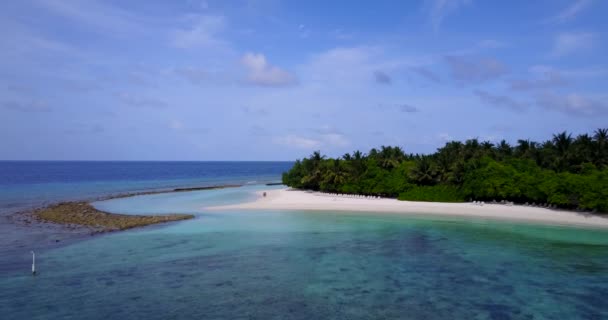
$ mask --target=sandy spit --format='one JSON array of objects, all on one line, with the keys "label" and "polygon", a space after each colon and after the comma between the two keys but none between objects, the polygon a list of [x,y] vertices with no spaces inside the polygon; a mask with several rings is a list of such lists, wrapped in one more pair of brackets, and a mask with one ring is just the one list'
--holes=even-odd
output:
[{"label": "sandy spit", "polygon": [[[277,210],[284,210],[366,212],[376,212],[402,214],[427,214],[448,217],[481,218],[500,220],[526,222],[544,224],[586,227],[608,229],[608,217],[593,214],[518,205],[486,204],[482,205],[470,203],[451,203],[400,201],[395,199],[374,199],[337,196],[322,193],[288,189],[287,188],[262,191],[257,192],[257,197],[255,201],[238,204],[204,208],[208,210],[262,209]],[[265,191],[266,197],[262,196]]]}]

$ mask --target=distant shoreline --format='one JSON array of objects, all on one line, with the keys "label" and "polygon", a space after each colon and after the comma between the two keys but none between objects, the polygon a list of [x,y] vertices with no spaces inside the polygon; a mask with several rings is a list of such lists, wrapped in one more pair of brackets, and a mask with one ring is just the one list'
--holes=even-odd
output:
[{"label": "distant shoreline", "polygon": [[243,187],[239,184],[165,189],[135,192],[129,192],[73,201],[56,201],[44,206],[39,206],[8,215],[11,222],[21,225],[44,224],[48,223],[66,227],[66,231],[75,233],[86,232],[92,234],[118,231],[155,224],[188,219],[195,216],[178,214],[166,215],[130,215],[110,213],[95,209],[91,204],[92,202],[148,195],[183,192],[199,191]]},{"label": "distant shoreline", "polygon": [[289,189],[257,191],[258,197],[255,201],[238,204],[203,208],[207,210],[223,210],[248,209],[321,211],[360,212],[377,212],[410,215],[423,214],[433,216],[492,219],[501,221],[522,222],[551,225],[579,227],[602,229],[608,229],[608,217],[599,216],[594,214],[515,205],[511,206],[499,204],[487,204],[481,205],[470,203],[421,202],[411,201],[402,201],[394,199],[382,198],[376,199],[336,196],[315,192]]},{"label": "distant shoreline", "polygon": [[180,192],[200,191],[207,190],[211,190],[242,187],[242,184],[228,184],[226,185],[207,186],[199,187],[188,187],[182,188],[164,189],[147,191],[135,192],[131,192],[121,193],[113,195],[99,197],[93,200],[89,202],[109,200],[123,198],[145,195],[149,195],[169,193]]}]

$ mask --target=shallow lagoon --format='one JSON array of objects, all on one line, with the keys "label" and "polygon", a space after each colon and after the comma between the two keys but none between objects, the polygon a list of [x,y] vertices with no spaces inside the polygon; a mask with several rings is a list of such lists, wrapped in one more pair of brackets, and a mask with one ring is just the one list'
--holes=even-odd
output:
[{"label": "shallow lagoon", "polygon": [[4,319],[110,318],[133,319],[201,318],[210,319],[295,319],[328,318],[368,319],[373,318],[428,319],[589,319],[608,317],[605,299],[608,294],[608,232],[477,220],[454,220],[419,217],[402,217],[392,214],[354,214],[323,212],[203,212],[203,206],[249,199],[258,187],[157,195],[114,200],[96,205],[105,210],[127,213],[182,211],[198,214],[195,220],[106,235],[65,247],[39,253],[37,264],[41,274],[33,279],[28,273],[30,265],[25,265],[22,273],[11,272],[0,277],[0,312]]}]

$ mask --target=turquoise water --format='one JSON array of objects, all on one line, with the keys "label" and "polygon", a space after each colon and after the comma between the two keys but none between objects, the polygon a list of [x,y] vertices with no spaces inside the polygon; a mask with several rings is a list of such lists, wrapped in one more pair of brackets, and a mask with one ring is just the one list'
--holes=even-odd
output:
[{"label": "turquoise water", "polygon": [[0,315],[5,319],[327,319],[598,319],[608,318],[608,231],[504,223],[476,220],[452,220],[377,214],[355,214],[324,212],[254,211],[209,212],[202,209],[206,205],[251,199],[251,191],[261,187],[231,189],[145,196],[95,203],[98,208],[125,213],[185,211],[197,214],[193,220],[96,237],[76,244],[39,253],[37,263],[40,274],[36,277],[29,275],[29,263],[20,271],[5,273],[0,279]]},{"label": "turquoise water", "polygon": [[[290,169],[293,162],[206,162],[174,161],[0,161],[0,274],[17,268],[28,260],[21,254],[30,250],[41,251],[78,240],[87,234],[82,232],[65,230],[56,226],[23,224],[13,217],[15,213],[61,201],[75,201],[88,200],[123,193],[190,187],[196,187],[235,184],[253,185],[280,181],[281,173]],[[197,199],[183,199],[172,197],[160,197],[158,203],[170,209],[178,205],[182,206]],[[218,196],[214,201],[224,201]],[[239,195],[234,195],[234,199],[238,200]]]},{"label": "turquoise water", "polygon": [[292,162],[212,162],[162,161],[0,161],[0,216],[9,213],[45,204],[49,202],[79,200],[126,192],[143,191],[182,187],[195,187],[234,184],[250,184],[280,181],[282,172],[290,170]]}]

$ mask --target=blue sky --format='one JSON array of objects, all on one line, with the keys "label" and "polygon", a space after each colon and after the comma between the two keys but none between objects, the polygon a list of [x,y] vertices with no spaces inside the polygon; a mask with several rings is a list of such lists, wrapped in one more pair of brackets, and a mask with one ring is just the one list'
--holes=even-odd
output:
[{"label": "blue sky", "polygon": [[62,160],[294,160],[318,150],[333,157],[357,149],[365,151],[381,145],[398,145],[413,153],[432,152],[447,141],[478,137],[482,140],[515,142],[517,138],[545,139],[562,130],[581,134],[608,125],[607,0],[485,1],[478,0],[356,1],[103,1],[39,0],[35,1],[3,1],[0,6],[0,159]]}]

